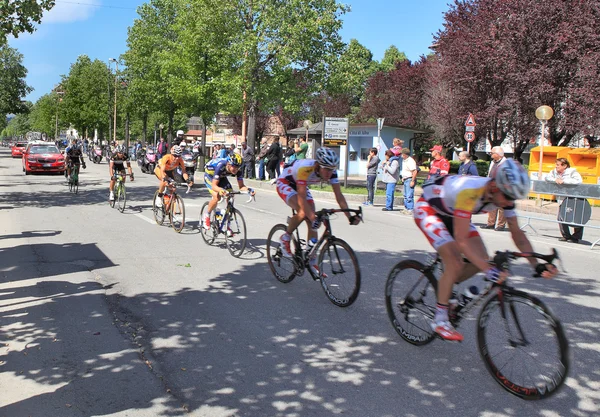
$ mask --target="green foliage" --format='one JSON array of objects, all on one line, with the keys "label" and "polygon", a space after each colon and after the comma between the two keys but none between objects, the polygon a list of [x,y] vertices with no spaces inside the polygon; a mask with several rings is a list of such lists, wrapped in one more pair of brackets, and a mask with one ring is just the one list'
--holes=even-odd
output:
[{"label": "green foliage", "polygon": [[379,64],[379,70],[387,72],[391,71],[395,69],[398,62],[404,61],[408,59],[404,52],[399,51],[395,45],[391,45],[384,53],[384,56]]},{"label": "green foliage", "polygon": [[54,137],[56,132],[56,120],[59,100],[59,96],[54,93],[42,95],[33,106],[29,115],[29,119],[31,130],[33,131],[45,133],[49,137]]},{"label": "green foliage", "polygon": [[25,79],[28,70],[22,65],[23,57],[17,50],[6,45],[0,47],[0,114],[3,118],[7,113],[19,113],[26,110],[20,100],[33,90],[26,84]]},{"label": "green foliage", "polygon": [[5,43],[7,35],[11,35],[17,38],[21,32],[33,32],[35,23],[40,23],[44,10],[50,10],[55,4],[54,0],[5,0],[0,3],[0,44]]},{"label": "green foliage", "polygon": [[23,136],[24,135],[31,130],[29,120],[28,114],[23,113],[17,115],[9,122],[7,126],[4,130],[2,136],[13,137]]}]

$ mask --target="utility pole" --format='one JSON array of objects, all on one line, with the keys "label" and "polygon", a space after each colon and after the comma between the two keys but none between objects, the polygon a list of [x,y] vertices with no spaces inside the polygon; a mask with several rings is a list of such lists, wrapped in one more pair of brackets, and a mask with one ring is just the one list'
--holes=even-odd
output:
[{"label": "utility pole", "polygon": [[118,75],[118,60],[114,59],[115,58],[110,58],[109,61],[115,63],[115,77],[114,98],[114,105],[113,126],[113,142],[116,142],[117,119],[117,97]]}]

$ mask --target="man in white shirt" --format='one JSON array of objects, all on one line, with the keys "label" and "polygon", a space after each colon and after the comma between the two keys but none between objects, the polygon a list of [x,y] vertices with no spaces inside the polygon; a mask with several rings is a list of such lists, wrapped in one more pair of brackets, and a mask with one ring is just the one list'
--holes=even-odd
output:
[{"label": "man in white shirt", "polygon": [[[555,165],[556,167],[546,176],[545,181],[550,182],[554,182],[557,184],[581,184],[583,180],[580,174],[574,168],[570,168],[570,164],[566,158],[558,158]],[[574,243],[578,243],[582,239],[584,227],[573,226],[574,231],[571,235],[570,230],[570,226],[565,223],[561,223],[561,215],[559,214],[559,226],[562,237],[558,241],[566,241]],[[561,205],[566,197],[557,196],[557,202]]]},{"label": "man in white shirt", "polygon": [[[504,214],[504,210],[501,208],[497,208],[488,212],[488,216],[487,225],[480,228],[485,229],[494,229],[497,231],[504,231],[506,228],[506,218]],[[496,146],[491,149],[491,156],[492,160],[490,164],[488,173],[488,177],[493,177],[492,172],[497,169],[499,165],[506,161],[503,150],[500,146]]]},{"label": "man in white shirt", "polygon": [[410,155],[410,150],[407,148],[403,148],[401,152],[403,161],[401,173],[401,177],[403,181],[404,213],[411,215],[413,214],[414,202],[414,191],[416,184],[416,179],[418,172],[415,160]]}]

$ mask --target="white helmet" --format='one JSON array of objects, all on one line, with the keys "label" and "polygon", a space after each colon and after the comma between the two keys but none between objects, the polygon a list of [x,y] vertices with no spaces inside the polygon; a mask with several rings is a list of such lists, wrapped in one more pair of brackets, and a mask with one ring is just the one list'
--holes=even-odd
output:
[{"label": "white helmet", "polygon": [[182,136],[184,135],[184,131],[182,130],[178,130],[176,133],[176,135],[177,137]]},{"label": "white helmet", "polygon": [[182,150],[180,146],[176,145],[174,145],[171,149],[171,154],[175,156],[181,156],[182,154]]},{"label": "white helmet", "polygon": [[512,200],[518,200],[526,198],[530,190],[530,180],[528,175],[524,168],[517,162],[512,159],[507,159],[492,171],[492,177],[496,181],[496,185],[500,191]]},{"label": "white helmet", "polygon": [[316,152],[316,159],[319,164],[324,167],[331,168],[337,168],[339,164],[339,158],[335,151],[330,148],[326,147],[319,147]]}]

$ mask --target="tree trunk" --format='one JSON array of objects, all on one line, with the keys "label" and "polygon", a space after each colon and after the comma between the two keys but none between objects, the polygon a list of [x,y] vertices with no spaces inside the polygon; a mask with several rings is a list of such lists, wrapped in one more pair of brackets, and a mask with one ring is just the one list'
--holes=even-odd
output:
[{"label": "tree trunk", "polygon": [[204,171],[204,167],[206,163],[206,135],[207,129],[203,119],[203,124],[201,142],[201,148],[200,165]]},{"label": "tree trunk", "polygon": [[125,146],[127,150],[128,153],[129,151],[130,142],[129,129],[129,122],[130,124],[129,116],[129,112],[126,113],[125,128]]},{"label": "tree trunk", "polygon": [[255,145],[256,141],[256,125],[257,107],[255,99],[250,99],[248,111],[248,123],[247,142],[247,146],[253,148],[251,149],[256,149]]},{"label": "tree trunk", "polygon": [[173,102],[170,103],[168,118],[169,118],[168,123],[168,128],[167,141],[170,146],[172,145],[173,137],[173,123],[174,119],[175,107]]},{"label": "tree trunk", "polygon": [[145,111],[142,116],[142,121],[143,125],[142,130],[143,142],[146,143],[147,137],[147,127],[148,117],[148,113]]}]

